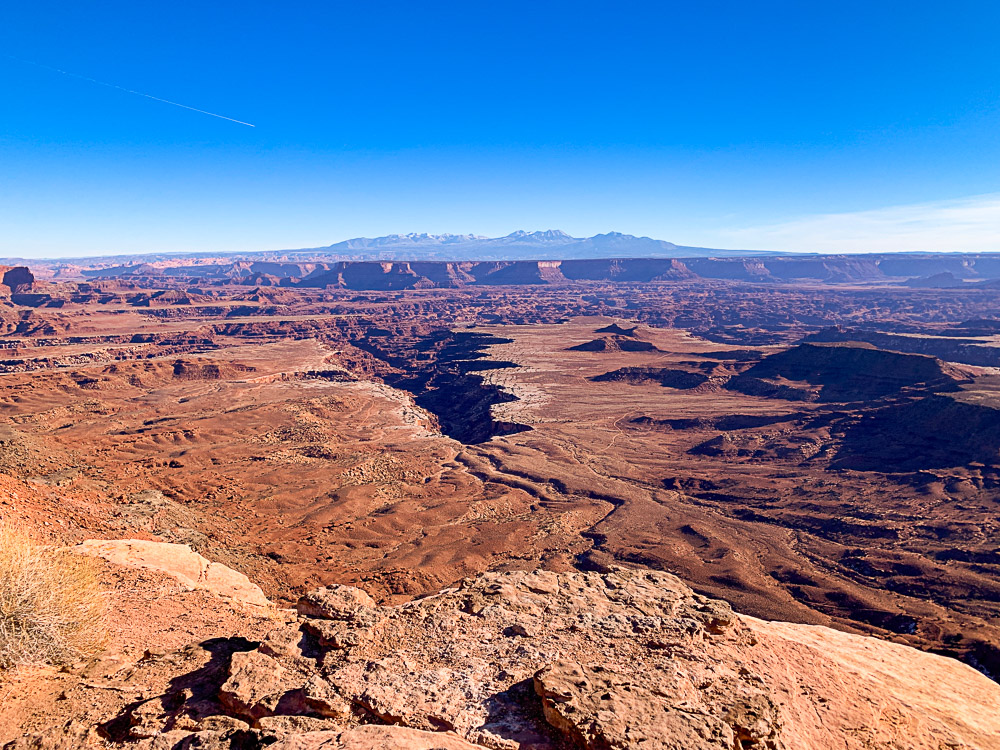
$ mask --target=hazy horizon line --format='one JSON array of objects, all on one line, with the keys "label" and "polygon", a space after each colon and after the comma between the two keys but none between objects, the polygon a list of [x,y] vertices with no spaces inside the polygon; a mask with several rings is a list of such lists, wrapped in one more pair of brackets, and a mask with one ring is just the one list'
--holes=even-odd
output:
[{"label": "hazy horizon line", "polygon": [[[679,247],[721,251],[732,255],[842,255],[911,254],[1000,253],[1000,192],[957,198],[891,206],[850,212],[809,214],[781,221],[748,226],[721,227],[702,238],[708,241],[682,242],[657,238],[650,233],[634,234],[611,230],[587,236],[579,236],[550,228],[535,232],[562,232],[573,239],[584,240],[604,234],[618,234],[667,242]],[[518,229],[508,233],[489,236],[469,233],[421,232],[354,235],[325,245],[246,250],[141,250],[109,253],[26,256],[3,256],[4,261],[82,261],[100,259],[156,256],[177,257],[253,256],[316,251],[353,240],[415,235],[473,237],[491,240],[501,239],[525,230]],[[664,257],[646,254],[634,257]],[[389,258],[371,258],[375,260],[393,260]],[[551,259],[540,256],[536,260]]]}]

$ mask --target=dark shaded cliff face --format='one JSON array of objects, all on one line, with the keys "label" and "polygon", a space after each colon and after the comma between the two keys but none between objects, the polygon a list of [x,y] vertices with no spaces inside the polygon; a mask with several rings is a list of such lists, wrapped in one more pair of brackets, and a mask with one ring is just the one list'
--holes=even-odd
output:
[{"label": "dark shaded cliff face", "polygon": [[581,281],[604,280],[622,282],[644,282],[689,279],[697,277],[682,261],[666,259],[610,259],[608,260],[569,260],[561,262],[560,270],[567,279]]},{"label": "dark shaded cliff face", "polygon": [[[448,436],[467,444],[484,443],[494,436],[510,434],[530,430],[528,426],[495,419],[490,412],[493,405],[518,400],[514,396],[495,386],[485,384],[479,375],[462,375],[449,372],[440,372],[426,379],[419,378],[408,381],[406,389],[416,393],[415,403],[437,416],[442,431]],[[404,387],[402,380],[395,387]]]},{"label": "dark shaded cliff face", "polygon": [[26,291],[31,287],[35,280],[34,276],[27,267],[19,266],[12,267],[8,266],[0,266],[0,272],[2,272],[2,284],[7,287],[13,292],[20,291]]},{"label": "dark shaded cliff face", "polygon": [[900,472],[964,466],[977,462],[991,468],[1000,465],[1000,400],[995,392],[964,391],[956,394],[938,395],[889,407],[866,414],[845,432],[842,446],[831,466],[835,468],[869,471]]},{"label": "dark shaded cliff face", "polygon": [[411,342],[396,341],[397,347],[393,352],[383,348],[388,341],[384,340],[375,345],[369,342],[368,349],[404,372],[384,375],[384,380],[389,384],[413,394],[416,403],[436,417],[443,433],[466,444],[482,443],[493,437],[530,430],[528,426],[495,419],[491,412],[493,405],[517,400],[515,396],[494,385],[486,383],[480,371],[515,367],[514,363],[487,360],[485,350],[491,345],[508,343],[512,340],[476,333],[443,331],[419,338]]}]

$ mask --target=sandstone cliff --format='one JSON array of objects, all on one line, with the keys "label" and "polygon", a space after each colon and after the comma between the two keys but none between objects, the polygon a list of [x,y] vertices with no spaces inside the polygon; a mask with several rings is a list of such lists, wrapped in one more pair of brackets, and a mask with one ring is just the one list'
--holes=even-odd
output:
[{"label": "sandstone cliff", "polygon": [[5,293],[28,292],[36,279],[26,266],[8,266],[0,265],[0,285],[7,288],[1,291]]}]

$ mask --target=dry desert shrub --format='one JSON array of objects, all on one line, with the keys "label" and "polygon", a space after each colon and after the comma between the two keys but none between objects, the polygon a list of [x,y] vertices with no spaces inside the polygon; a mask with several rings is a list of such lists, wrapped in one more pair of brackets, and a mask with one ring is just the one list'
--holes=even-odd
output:
[{"label": "dry desert shrub", "polygon": [[95,561],[81,555],[39,543],[28,533],[8,523],[0,523],[0,669],[40,663],[61,664],[98,651],[104,645],[106,634],[106,604],[100,585]]}]

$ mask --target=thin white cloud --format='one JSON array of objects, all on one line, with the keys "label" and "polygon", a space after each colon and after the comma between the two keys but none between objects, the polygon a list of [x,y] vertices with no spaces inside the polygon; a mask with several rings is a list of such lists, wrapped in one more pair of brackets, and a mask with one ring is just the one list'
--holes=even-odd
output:
[{"label": "thin white cloud", "polygon": [[776,224],[721,231],[730,246],[791,251],[848,253],[909,251],[968,252],[1000,251],[1000,192],[951,200],[889,207],[857,212],[806,216]]}]

